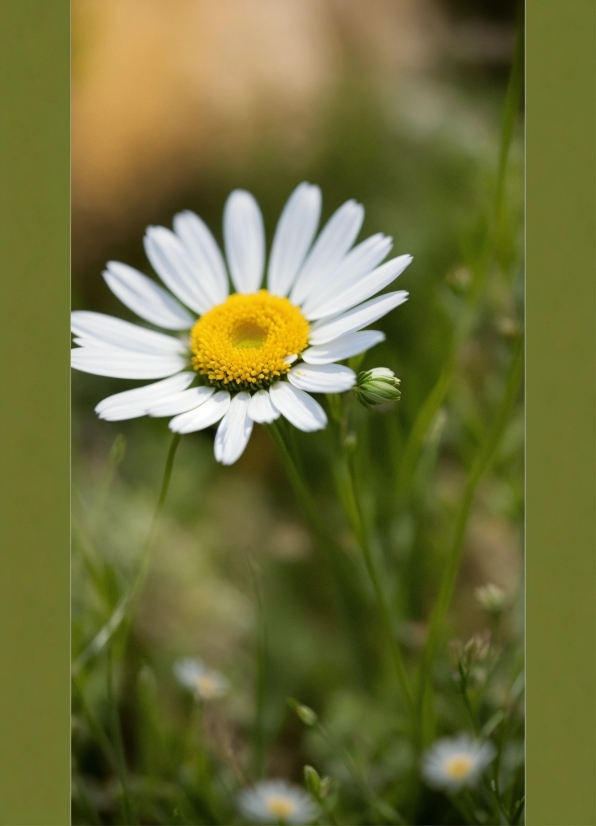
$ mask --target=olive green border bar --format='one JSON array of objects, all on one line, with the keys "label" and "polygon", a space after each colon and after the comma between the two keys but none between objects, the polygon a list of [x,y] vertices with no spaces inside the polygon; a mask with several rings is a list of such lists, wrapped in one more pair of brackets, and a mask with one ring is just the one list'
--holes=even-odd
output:
[{"label": "olive green border bar", "polygon": [[528,0],[526,6],[526,130],[527,186],[526,190],[527,334],[526,466],[527,516],[527,823],[533,826],[590,826],[596,823],[596,632],[595,503],[596,259],[596,188],[595,137],[596,112],[595,51],[596,3],[592,0]]},{"label": "olive green border bar", "polygon": [[2,320],[0,429],[2,488],[0,503],[0,824],[64,825],[70,822],[69,537],[69,210],[69,0],[0,0],[0,309]]}]

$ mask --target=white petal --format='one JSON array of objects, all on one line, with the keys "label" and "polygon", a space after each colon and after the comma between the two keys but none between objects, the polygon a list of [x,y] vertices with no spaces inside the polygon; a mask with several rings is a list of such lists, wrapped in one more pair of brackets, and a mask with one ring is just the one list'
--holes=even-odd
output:
[{"label": "white petal", "polygon": [[203,403],[214,394],[215,390],[211,387],[201,386],[186,390],[159,400],[150,404],[148,408],[148,415],[156,417],[177,415],[195,408]]},{"label": "white petal", "polygon": [[71,362],[74,369],[93,374],[118,378],[139,379],[162,378],[184,370],[187,366],[187,360],[181,356],[175,355],[168,356],[146,355],[131,351],[106,346],[88,347],[71,349]]},{"label": "white petal", "polygon": [[115,317],[90,311],[73,311],[71,315],[71,328],[73,333],[81,337],[91,346],[97,346],[106,345],[133,351],[144,355],[155,354],[159,355],[184,354],[188,353],[188,347],[180,339],[147,329]]},{"label": "white petal", "polygon": [[345,359],[361,353],[384,341],[386,337],[382,331],[365,331],[348,334],[323,345],[310,347],[301,353],[301,357],[307,364],[327,364]]},{"label": "white petal", "polygon": [[265,424],[270,423],[277,419],[280,414],[273,405],[270,394],[267,390],[260,390],[251,397],[248,409],[248,414],[254,422]]},{"label": "white petal", "polygon": [[344,313],[315,323],[311,328],[309,340],[312,345],[326,344],[334,339],[359,330],[377,320],[407,300],[408,291],[396,291],[376,297]]},{"label": "white petal", "polygon": [[166,329],[177,330],[187,330],[194,324],[195,318],[169,293],[160,286],[137,270],[123,263],[111,261],[102,275],[111,291],[128,307],[140,317],[151,323]]},{"label": "white petal", "polygon": [[203,314],[212,307],[213,303],[201,279],[201,275],[187,250],[178,237],[172,232],[164,227],[147,227],[144,243],[146,253],[153,267],[166,286],[187,306],[199,314]]},{"label": "white petal", "polygon": [[310,314],[309,318],[317,319],[340,313],[364,301],[382,290],[397,278],[413,260],[411,255],[403,255],[393,259],[378,267],[368,274],[363,276],[346,288],[339,287],[334,294],[317,304],[316,310]]},{"label": "white petal", "polygon": [[158,399],[166,398],[172,394],[176,394],[184,390],[195,379],[195,373],[182,372],[161,381],[152,384],[118,393],[104,399],[94,408],[100,418],[113,421],[135,418],[146,414],[149,406]]},{"label": "white petal", "polygon": [[174,229],[190,254],[198,270],[199,277],[214,305],[221,303],[229,296],[229,284],[223,257],[219,248],[212,234],[204,222],[194,213],[190,211],[185,211],[174,216]]},{"label": "white petal", "polygon": [[299,305],[305,300],[309,293],[313,283],[319,282],[324,274],[339,263],[354,242],[360,230],[364,216],[364,207],[353,200],[349,200],[340,207],[331,217],[319,235],[297,277],[291,292],[290,297],[294,304]]},{"label": "white petal", "polygon": [[226,413],[230,405],[230,394],[226,391],[218,391],[197,408],[181,414],[170,421],[169,427],[172,431],[184,434],[192,432],[206,428],[220,420]]},{"label": "white petal", "polygon": [[327,421],[327,417],[322,407],[309,395],[305,392],[284,381],[279,381],[271,386],[270,393],[272,401],[276,409],[297,428],[306,432],[316,431],[325,428]]},{"label": "white petal", "polygon": [[342,260],[337,267],[325,274],[325,278],[314,284],[312,290],[302,306],[302,311],[308,319],[315,319],[320,317],[320,307],[342,294],[356,284],[385,258],[392,246],[392,239],[380,233],[365,240],[351,250]]},{"label": "white petal", "polygon": [[321,207],[321,193],[318,187],[303,182],[293,192],[282,211],[273,240],[268,270],[268,291],[275,295],[282,296],[287,295],[311,245],[319,223]]},{"label": "white petal", "polygon": [[348,367],[336,364],[318,365],[312,365],[301,363],[292,368],[288,375],[288,379],[294,386],[306,391],[321,393],[342,393],[352,388],[356,382],[356,373]]},{"label": "white petal", "polygon": [[235,190],[229,196],[224,207],[223,230],[226,254],[231,277],[238,293],[255,293],[261,286],[263,275],[265,252],[265,240],[263,220],[258,204],[249,192],[242,190]]},{"label": "white petal", "polygon": [[251,398],[249,393],[241,392],[234,396],[230,404],[228,411],[222,420],[217,431],[214,444],[215,459],[225,465],[231,465],[241,456],[249,440],[252,431],[253,421],[248,415],[248,408]]}]

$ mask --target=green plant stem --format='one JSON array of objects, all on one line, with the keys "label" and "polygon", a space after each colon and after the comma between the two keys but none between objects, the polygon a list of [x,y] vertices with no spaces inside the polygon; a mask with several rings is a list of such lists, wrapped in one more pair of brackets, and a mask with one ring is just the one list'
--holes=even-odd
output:
[{"label": "green plant stem", "polygon": [[107,762],[111,768],[118,777],[123,791],[123,817],[128,823],[132,823],[131,813],[130,809],[125,809],[129,802],[126,792],[127,786],[126,778],[123,773],[120,759],[114,747],[86,701],[83,690],[76,675],[73,675],[72,684],[74,693],[78,696],[82,711],[91,732],[94,736],[97,743]]},{"label": "green plant stem", "polygon": [[267,632],[265,620],[264,606],[259,581],[250,556],[247,553],[247,560],[255,594],[257,606],[257,670],[255,691],[256,707],[253,742],[254,762],[254,771],[257,778],[262,778],[265,770],[265,744],[264,717],[267,687],[268,657]]},{"label": "green plant stem", "polygon": [[139,567],[135,578],[130,587],[121,598],[109,619],[94,638],[73,663],[73,674],[77,675],[86,664],[101,652],[133,607],[145,581],[149,566],[151,545],[156,525],[163,509],[171,478],[175,456],[181,438],[180,434],[174,434],[167,456],[158,499],[146,538],[140,553]]},{"label": "green plant stem", "polygon": [[390,648],[395,669],[400,688],[413,721],[415,723],[415,707],[411,688],[401,650],[393,628],[393,619],[375,562],[364,523],[357,495],[352,462],[344,449],[345,490],[342,498],[346,505],[347,516],[362,552],[366,568],[372,584],[379,613],[385,634]]},{"label": "green plant stem", "polygon": [[354,761],[350,753],[345,748],[337,745],[320,722],[316,722],[315,728],[319,734],[328,746],[333,755],[342,763],[350,775],[355,784],[360,790],[363,796],[372,808],[385,819],[401,826],[405,826],[406,822],[402,816],[394,807],[377,797],[373,790],[368,787],[366,783],[362,778]]},{"label": "green plant stem", "polygon": [[137,822],[134,813],[134,807],[130,792],[126,759],[123,740],[120,716],[114,689],[113,658],[112,652],[108,648],[106,673],[107,685],[107,698],[110,720],[110,725],[118,767],[118,773],[122,787],[122,804],[124,819],[127,824],[133,824]]},{"label": "green plant stem", "polygon": [[478,723],[470,702],[467,689],[468,678],[460,663],[458,665],[459,677],[460,675],[459,685],[463,703],[469,716],[474,733],[478,735],[479,730]]},{"label": "green plant stem", "polygon": [[441,628],[452,598],[461,557],[468,520],[477,485],[490,464],[516,399],[523,370],[523,341],[520,336],[516,344],[504,394],[491,428],[472,468],[468,477],[456,521],[453,538],[444,567],[437,599],[430,618],[428,635],[421,666],[418,697],[418,712],[421,730],[423,730],[425,706],[430,688],[432,667]]},{"label": "green plant stem", "polygon": [[279,425],[275,422],[267,427],[277,448],[282,464],[299,502],[321,547],[325,553],[335,582],[340,611],[346,628],[349,633],[357,662],[359,677],[362,682],[362,672],[366,670],[366,647],[361,635],[360,624],[355,604],[356,595],[351,580],[351,571],[346,570],[346,566],[351,564],[345,553],[328,529],[321,517],[311,494],[304,481],[288,448]]}]

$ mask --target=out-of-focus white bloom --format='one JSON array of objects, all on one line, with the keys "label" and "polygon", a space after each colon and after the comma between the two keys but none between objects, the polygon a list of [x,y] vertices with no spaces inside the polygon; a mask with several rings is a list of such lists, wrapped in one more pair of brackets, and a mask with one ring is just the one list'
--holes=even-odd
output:
[{"label": "out-of-focus white bloom", "polygon": [[490,613],[499,614],[504,610],[506,602],[506,595],[503,589],[492,583],[476,588],[475,595],[477,601],[483,609]]},{"label": "out-of-focus white bloom", "polygon": [[225,695],[229,689],[229,680],[218,671],[207,668],[200,659],[184,658],[174,664],[174,674],[181,684],[195,692],[198,698],[202,700],[210,700],[217,699]]},{"label": "out-of-focus white bloom", "polygon": [[283,780],[265,780],[255,784],[253,788],[242,791],[238,800],[239,809],[243,816],[252,822],[259,823],[309,824],[317,817],[318,809],[314,801],[306,791]]},{"label": "out-of-focus white bloom", "polygon": [[422,768],[422,774],[429,785],[436,788],[455,792],[466,786],[474,786],[484,770],[496,756],[496,750],[491,742],[472,739],[467,734],[461,734],[455,737],[440,739],[433,744],[423,757]]}]

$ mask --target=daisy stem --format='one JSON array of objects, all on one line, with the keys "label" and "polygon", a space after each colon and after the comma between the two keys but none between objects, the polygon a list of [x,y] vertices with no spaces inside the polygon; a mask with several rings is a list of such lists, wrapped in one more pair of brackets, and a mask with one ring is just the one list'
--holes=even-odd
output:
[{"label": "daisy stem", "polygon": [[374,591],[379,613],[390,648],[398,681],[413,721],[415,721],[415,707],[412,693],[402,653],[394,631],[393,620],[385,592],[377,569],[365,526],[357,496],[352,462],[344,449],[345,471],[345,494],[342,498],[345,504],[347,515],[363,555],[364,562],[372,584]]},{"label": "daisy stem", "polygon": [[125,618],[132,607],[144,583],[148,570],[150,558],[149,553],[155,529],[166,498],[171,478],[175,456],[181,438],[180,434],[174,434],[169,450],[166,461],[158,499],[147,536],[141,550],[139,566],[135,579],[128,591],[123,594],[111,616],[95,637],[77,658],[73,664],[73,674],[77,675],[85,665],[105,647]]},{"label": "daisy stem", "polygon": [[[430,695],[431,687],[432,666],[443,622],[450,605],[454,590],[465,538],[469,515],[477,486],[491,462],[517,397],[524,364],[524,353],[523,340],[520,336],[515,348],[504,394],[496,414],[495,419],[468,477],[456,521],[452,542],[445,562],[437,599],[429,621],[429,629],[421,666],[418,696],[418,711],[420,731],[423,731],[425,712],[432,703]],[[430,731],[430,740],[434,736],[434,732]],[[429,715],[432,721],[432,708]]]},{"label": "daisy stem", "polygon": [[313,531],[326,555],[336,585],[342,617],[351,639],[360,667],[356,670],[361,680],[362,668],[366,674],[367,657],[365,645],[360,634],[357,607],[354,602],[356,598],[351,578],[351,571],[346,570],[348,560],[343,550],[334,538],[319,514],[317,506],[298,469],[277,422],[266,426],[277,448],[280,458],[295,494],[310,524]]},{"label": "daisy stem", "polygon": [[256,599],[257,611],[257,670],[255,690],[256,707],[253,739],[254,771],[257,777],[262,778],[265,770],[265,733],[264,718],[267,689],[268,655],[267,632],[262,592],[257,574],[254,567],[253,561],[247,551],[247,561]]}]

